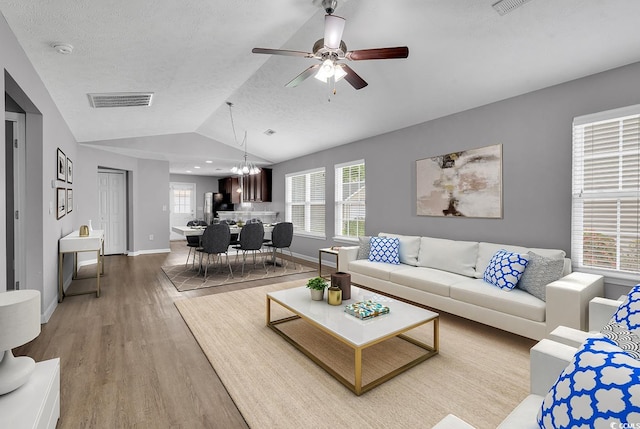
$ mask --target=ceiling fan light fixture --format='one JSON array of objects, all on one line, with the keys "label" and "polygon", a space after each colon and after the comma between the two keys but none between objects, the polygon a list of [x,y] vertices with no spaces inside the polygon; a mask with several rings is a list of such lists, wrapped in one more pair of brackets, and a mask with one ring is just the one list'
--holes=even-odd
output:
[{"label": "ceiling fan light fixture", "polygon": [[325,15],[325,25],[324,42],[324,46],[329,49],[339,49],[341,40],[343,32],[345,25],[345,19],[341,17],[333,15]]}]

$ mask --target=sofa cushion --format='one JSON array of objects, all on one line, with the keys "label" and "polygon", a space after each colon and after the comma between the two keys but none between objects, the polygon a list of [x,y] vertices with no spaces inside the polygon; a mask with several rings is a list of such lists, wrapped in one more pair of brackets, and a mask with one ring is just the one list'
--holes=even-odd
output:
[{"label": "sofa cushion", "polygon": [[416,266],[418,261],[418,256],[420,245],[420,237],[416,236],[407,236],[381,232],[377,236],[383,237],[398,238],[400,242],[399,255],[400,261],[401,263]]},{"label": "sofa cushion", "polygon": [[503,249],[496,252],[486,269],[483,278],[484,281],[505,290],[510,290],[514,288],[523,274],[528,263],[528,255],[514,252],[510,252]]},{"label": "sofa cushion", "polygon": [[356,273],[388,281],[390,280],[390,273],[401,270],[414,268],[405,264],[385,264],[376,262],[372,262],[368,260],[356,260],[350,262],[348,268],[350,273]]},{"label": "sofa cushion", "polygon": [[532,321],[545,322],[546,308],[545,302],[519,289],[515,289],[508,291],[503,290],[483,281],[482,279],[467,279],[467,280],[450,285],[450,297],[456,300],[488,308],[503,313],[509,314],[527,319]]},{"label": "sofa cushion", "polygon": [[478,242],[458,241],[427,237],[422,237],[418,257],[418,266],[438,269],[471,277],[475,275],[475,263],[477,258]]},{"label": "sofa cushion", "polygon": [[399,264],[399,247],[400,241],[396,238],[371,237],[370,244],[371,246],[369,256],[369,261],[374,262],[380,262],[392,264]]},{"label": "sofa cushion", "polygon": [[532,251],[528,252],[529,261],[523,274],[516,286],[521,289],[546,302],[546,285],[562,277],[564,269],[564,259],[549,258],[539,255]]},{"label": "sofa cushion", "polygon": [[557,259],[562,259],[567,255],[563,250],[551,249],[527,248],[519,246],[481,242],[480,241],[478,248],[477,259],[475,263],[475,278],[483,278],[484,273],[491,259],[496,252],[501,249],[504,249],[508,251],[520,253],[527,253],[528,251],[532,251],[542,256]]},{"label": "sofa cushion", "polygon": [[363,237],[359,237],[359,246],[358,253],[356,259],[367,259],[369,258],[370,250],[370,236],[361,236]]},{"label": "sofa cushion", "polygon": [[449,290],[450,285],[456,283],[463,281],[468,280],[468,277],[457,274],[435,269],[422,267],[411,267],[413,268],[402,270],[397,270],[390,273],[390,280],[395,283],[415,289],[447,297],[450,295]]},{"label": "sofa cushion", "polygon": [[637,422],[640,415],[640,363],[625,353],[608,339],[599,337],[591,337],[586,340],[576,353],[572,361],[561,374],[546,396],[538,413],[537,419],[540,428],[599,428],[622,427],[622,423]]}]

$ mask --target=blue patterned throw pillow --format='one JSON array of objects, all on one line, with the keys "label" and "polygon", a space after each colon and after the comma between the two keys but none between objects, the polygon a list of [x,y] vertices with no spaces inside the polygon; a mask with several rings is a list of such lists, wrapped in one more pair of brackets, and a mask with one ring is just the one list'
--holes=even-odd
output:
[{"label": "blue patterned throw pillow", "polygon": [[614,315],[612,320],[620,324],[630,331],[636,330],[640,328],[640,285],[636,285],[631,289],[624,302],[618,309]]},{"label": "blue patterned throw pillow", "polygon": [[502,249],[495,253],[485,271],[483,277],[484,281],[497,286],[502,289],[511,290],[515,287],[522,275],[528,263],[528,255],[512,252]]},{"label": "blue patterned throw pillow", "polygon": [[371,237],[370,244],[369,261],[376,262],[381,262],[393,264],[399,264],[399,238]]},{"label": "blue patterned throw pillow", "polygon": [[624,423],[639,422],[640,414],[640,363],[624,352],[607,338],[591,337],[585,341],[575,354],[573,360],[561,374],[546,396],[536,418],[541,429],[553,428],[607,428],[620,427]]}]

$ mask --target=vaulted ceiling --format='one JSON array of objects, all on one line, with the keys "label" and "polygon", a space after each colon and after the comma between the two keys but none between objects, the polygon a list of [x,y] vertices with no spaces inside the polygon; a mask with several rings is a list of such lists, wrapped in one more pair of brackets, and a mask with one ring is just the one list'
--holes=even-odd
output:
[{"label": "vaulted ceiling", "polygon": [[[491,6],[498,0],[339,0],[335,14],[347,19],[343,38],[349,50],[408,45],[409,58],[348,62],[370,85],[355,91],[346,81],[337,82],[334,95],[328,85],[309,78],[294,89],[283,86],[317,60],[306,58],[252,54],[253,47],[311,51],[314,42],[323,36],[324,12],[317,0],[154,0],[107,0],[97,1],[57,0],[0,0],[0,9],[79,142],[134,156],[169,160],[171,172],[222,175],[241,157],[240,141],[247,131],[249,159],[268,165],[387,132],[627,64],[640,61],[640,2],[636,0],[532,0],[502,17]],[[140,92],[154,92],[151,107],[91,108],[87,93]],[[73,52],[64,56],[51,47],[55,42],[73,45]],[[236,137],[232,130],[227,100],[232,102]],[[268,128],[276,132],[271,137],[264,133]]]}]

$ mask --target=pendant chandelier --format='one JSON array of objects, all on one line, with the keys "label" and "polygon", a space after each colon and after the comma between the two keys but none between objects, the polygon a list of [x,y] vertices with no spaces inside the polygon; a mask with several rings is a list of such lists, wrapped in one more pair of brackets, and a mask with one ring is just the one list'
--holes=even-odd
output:
[{"label": "pendant chandelier", "polygon": [[243,139],[241,143],[238,143],[232,112],[232,108],[233,104],[230,102],[225,102],[229,107],[231,123],[235,141],[239,146],[244,146],[244,151],[243,160],[241,161],[232,168],[231,167],[231,172],[240,176],[250,175],[254,175],[260,173],[261,169],[256,165],[252,162],[247,160],[247,144],[248,146],[247,137],[247,132],[245,131]]}]

